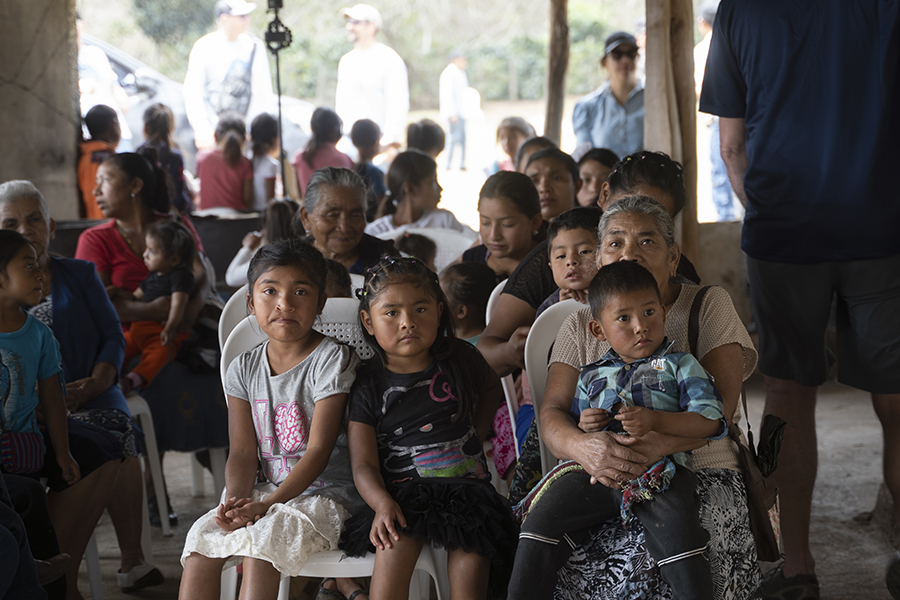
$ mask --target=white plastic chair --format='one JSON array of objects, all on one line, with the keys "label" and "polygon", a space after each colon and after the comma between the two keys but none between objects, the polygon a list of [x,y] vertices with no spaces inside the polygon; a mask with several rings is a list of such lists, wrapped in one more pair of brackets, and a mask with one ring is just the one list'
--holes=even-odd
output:
[{"label": "white plastic chair", "polygon": [[98,545],[96,539],[96,533],[93,533],[85,549],[84,555],[84,559],[88,573],[91,594],[92,600],[103,600],[103,588],[100,570]]},{"label": "white plastic chair", "polygon": [[[168,518],[168,510],[165,499],[165,491],[151,410],[146,400],[133,390],[125,397],[128,407],[133,419],[137,421],[144,434],[148,462],[156,497],[163,535],[168,537],[173,535]],[[152,552],[148,553],[150,546],[149,518],[144,521],[144,528],[142,532],[142,545],[146,561],[152,563]],[[146,513],[146,497],[144,505]],[[143,493],[146,496],[146,488]]]},{"label": "white plastic chair", "polygon": [[247,285],[244,285],[235,292],[226,302],[219,319],[218,326],[219,349],[222,350],[226,340],[237,324],[243,320],[248,316],[246,295],[248,290]]},{"label": "white plastic chair", "polygon": [[[517,434],[516,427],[516,419],[518,408],[518,399],[515,390],[515,384],[512,375],[507,375],[501,378],[501,383],[510,417],[512,432],[515,440]],[[486,325],[490,320],[497,302],[508,280],[504,279],[493,290],[489,298],[486,310]],[[520,456],[520,451],[518,443],[514,443],[517,460]]]},{"label": "white plastic chair", "polygon": [[526,339],[525,352],[525,362],[528,379],[534,405],[535,417],[539,436],[542,468],[544,475],[552,469],[556,460],[546,447],[542,438],[539,415],[548,376],[548,364],[549,352],[564,321],[571,313],[585,306],[572,299],[555,304],[542,313],[532,326]]},{"label": "white plastic chair", "polygon": [[397,240],[407,233],[423,235],[436,243],[437,251],[434,263],[438,273],[462,255],[474,242],[475,238],[455,230],[443,228],[412,228],[403,227],[381,234],[377,237],[384,239]]},{"label": "white plastic chair", "polygon": [[[358,301],[346,298],[334,298],[327,300],[322,313],[314,326],[316,330],[348,344],[364,359],[372,356],[372,350],[363,339],[358,319]],[[343,552],[337,550],[312,554],[299,575],[307,577],[370,577],[374,568],[374,554],[359,558],[343,557]],[[267,336],[259,327],[255,319],[247,319],[238,324],[228,337],[222,352],[221,371],[223,378],[229,364],[240,354],[255,347],[266,340]],[[416,570],[431,576],[435,583],[439,600],[449,599],[449,577],[446,571],[446,555],[444,551],[424,546],[416,565]],[[220,596],[221,600],[234,600],[237,582],[236,568],[223,571]],[[412,578],[410,589],[410,600],[428,600],[428,585],[421,586],[424,575]],[[279,588],[278,600],[287,600],[290,578],[283,574]]]}]

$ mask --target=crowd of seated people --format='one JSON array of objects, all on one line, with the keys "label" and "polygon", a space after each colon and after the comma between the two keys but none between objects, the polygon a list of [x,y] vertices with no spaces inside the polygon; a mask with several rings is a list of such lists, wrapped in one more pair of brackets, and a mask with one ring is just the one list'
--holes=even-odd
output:
[{"label": "crowd of seated people", "polygon": [[[266,595],[278,585],[278,573],[297,574],[311,552],[342,547],[350,554],[376,549],[376,569],[368,592],[354,579],[325,580],[316,598],[388,597],[408,585],[409,557],[428,541],[449,549],[451,587],[482,597],[505,590],[516,564],[512,551],[520,525],[489,485],[481,441],[490,440],[495,471],[511,485],[509,502],[543,502],[560,502],[552,482],[542,484],[535,417],[524,367],[524,347],[530,326],[543,309],[569,297],[587,304],[589,284],[599,268],[621,260],[635,261],[651,273],[667,315],[665,333],[678,351],[688,352],[685,323],[700,278],[674,241],[672,220],[686,203],[681,165],[659,152],[640,151],[620,159],[609,149],[587,149],[577,162],[519,116],[503,120],[496,136],[507,158],[499,162],[479,192],[477,232],[439,206],[442,194],[435,157],[443,150],[443,130],[428,120],[410,125],[408,148],[392,154],[385,173],[371,162],[381,151],[379,126],[363,120],[351,126],[360,164],[335,149],[344,127],[334,110],[319,107],[312,117],[312,139],[292,160],[300,199],[284,198],[275,118],[263,114],[250,125],[249,154],[245,156],[246,128],[239,116],[224,114],[216,131],[217,147],[198,156],[199,192],[194,194],[171,136],[171,113],[161,104],[145,115],[145,145],[136,153],[115,154],[115,126],[99,109],[92,130],[98,149],[82,163],[94,172],[87,216],[105,220],[81,233],[74,259],[49,255],[56,225],[39,190],[24,181],[0,186],[0,224],[24,235],[43,274],[42,295],[27,311],[51,330],[57,343],[65,382],[69,447],[81,473],[76,481],[50,479],[49,514],[58,544],[32,543],[23,571],[62,552],[72,557],[64,587],[77,599],[77,565],[103,508],[110,510],[121,552],[120,586],[133,590],[162,583],[162,574],[141,555],[141,433],[131,420],[124,393],[145,393],[157,378],[125,359],[125,348],[172,348],[159,367],[177,359],[177,343],[190,335],[214,285],[204,264],[204,244],[190,221],[193,208],[263,212],[263,227],[246,235],[224,278],[229,287],[247,286],[246,308],[269,338],[266,352],[251,351],[236,359],[225,380],[229,445],[225,502],[195,523],[184,548],[182,598],[218,597],[219,572],[244,556],[244,580]],[[752,598],[761,581],[733,441],[651,436],[630,446],[605,431],[584,436],[571,409],[580,367],[601,359],[610,348],[593,336],[587,307],[566,320],[551,356],[542,441],[559,457],[575,461],[592,474],[618,469],[622,478],[638,478],[655,458],[694,449],[700,522],[708,535],[708,564],[715,590],[731,590],[725,598]],[[579,551],[554,564],[569,593],[655,597],[682,584],[654,566],[640,526],[626,529],[616,520],[591,523],[578,537]],[[736,400],[742,382],[755,367],[756,353],[725,291],[715,288],[704,300],[697,359],[715,380],[724,420],[741,419]],[[362,332],[377,357],[361,365],[354,353],[310,329],[328,297],[358,297]],[[472,239],[471,247],[441,273],[434,273],[435,240],[415,233],[381,239],[406,228],[456,230]],[[507,411],[496,376],[516,376],[517,416]],[[159,232],[168,223],[191,243],[182,252]],[[459,496],[486,513],[448,507],[447,498]],[[486,314],[489,296],[505,280],[491,316]],[[606,571],[593,566],[600,559],[628,567]],[[493,518],[497,528],[490,533],[476,521]],[[279,531],[299,527],[290,541]]]}]

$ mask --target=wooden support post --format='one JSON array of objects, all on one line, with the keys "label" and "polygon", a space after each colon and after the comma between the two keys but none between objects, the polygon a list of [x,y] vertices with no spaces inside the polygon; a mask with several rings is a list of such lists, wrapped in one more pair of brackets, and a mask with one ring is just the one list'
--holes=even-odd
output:
[{"label": "wooden support post", "polygon": [[561,137],[561,128],[565,95],[565,84],[569,55],[569,31],[567,21],[567,0],[551,0],[551,28],[548,65],[547,86],[546,92],[547,100],[544,130],[543,135],[559,144]]},{"label": "wooden support post", "polygon": [[697,220],[697,159],[696,136],[696,101],[693,76],[693,9],[691,0],[646,0],[647,20],[647,76],[645,96],[645,148],[667,153],[684,166],[684,179],[687,192],[687,199],[681,223],[681,247],[699,270],[699,226]]}]

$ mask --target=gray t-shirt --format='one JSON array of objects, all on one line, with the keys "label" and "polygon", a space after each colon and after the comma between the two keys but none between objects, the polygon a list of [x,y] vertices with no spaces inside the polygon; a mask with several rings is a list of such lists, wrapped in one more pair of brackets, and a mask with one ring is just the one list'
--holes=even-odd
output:
[{"label": "gray t-shirt", "polygon": [[[252,418],[258,442],[261,471],[265,478],[276,485],[281,484],[305,453],[316,402],[337,394],[348,393],[355,379],[359,359],[353,350],[331,338],[326,337],[305,359],[288,371],[279,375],[271,375],[266,355],[267,342],[238,356],[229,366],[225,380],[225,392],[230,396],[250,402]],[[321,475],[303,494],[320,494],[331,498],[347,506],[360,501],[353,485],[346,434],[342,429],[328,463]]]}]

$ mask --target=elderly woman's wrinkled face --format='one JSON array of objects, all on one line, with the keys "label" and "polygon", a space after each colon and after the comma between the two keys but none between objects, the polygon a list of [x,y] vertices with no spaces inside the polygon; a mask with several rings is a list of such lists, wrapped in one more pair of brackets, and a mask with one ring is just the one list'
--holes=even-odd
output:
[{"label": "elderly woman's wrinkled face", "polygon": [[364,202],[357,190],[345,187],[325,186],[321,191],[319,200],[314,210],[310,213],[301,207],[301,217],[304,227],[314,237],[316,247],[328,257],[347,255],[354,252],[362,239],[366,223]]},{"label": "elderly woman's wrinkled face", "polygon": [[0,205],[0,228],[17,231],[31,243],[41,264],[46,263],[49,244],[55,233],[55,221],[47,220],[42,212],[39,200],[32,198],[21,198],[17,200]]},{"label": "elderly woman's wrinkled face", "polygon": [[600,267],[619,261],[627,260],[637,262],[650,271],[656,280],[664,299],[669,279],[674,276],[680,255],[677,244],[671,248],[667,248],[665,239],[659,229],[655,219],[647,215],[632,213],[620,213],[610,219],[602,237],[597,258]]}]

